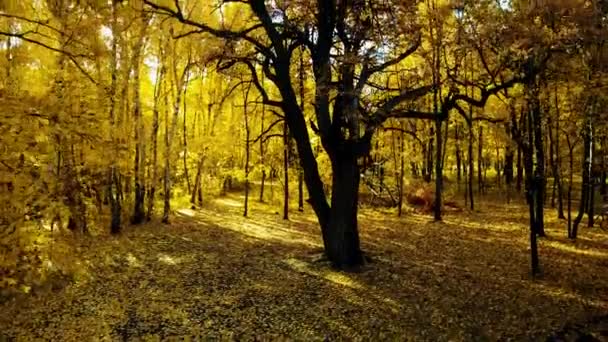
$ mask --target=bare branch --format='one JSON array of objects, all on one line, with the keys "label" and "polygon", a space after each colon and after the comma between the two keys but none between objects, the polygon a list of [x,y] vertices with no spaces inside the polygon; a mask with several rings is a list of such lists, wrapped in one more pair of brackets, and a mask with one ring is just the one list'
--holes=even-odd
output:
[{"label": "bare branch", "polygon": [[67,56],[74,64],[84,75],[85,77],[95,85],[98,85],[98,83],[80,64],[76,59],[78,57],[90,57],[82,54],[74,54],[68,51],[56,48],[42,42],[26,37],[29,32],[19,33],[13,33],[0,31],[0,36],[5,36],[17,38],[30,43],[43,47],[47,49]]},{"label": "bare branch", "polygon": [[176,5],[176,9],[173,9],[167,6],[162,5],[150,0],[144,0],[145,4],[157,11],[157,13],[172,17],[185,24],[198,28],[198,32],[190,31],[187,35],[195,33],[207,33],[219,38],[230,39],[228,40],[242,39],[254,45],[260,52],[269,57],[274,55],[270,48],[265,45],[247,34],[261,27],[259,24],[249,28],[244,29],[240,31],[233,31],[225,29],[221,29],[213,28],[203,23],[192,20],[186,17],[178,4],[178,0],[175,0]]}]

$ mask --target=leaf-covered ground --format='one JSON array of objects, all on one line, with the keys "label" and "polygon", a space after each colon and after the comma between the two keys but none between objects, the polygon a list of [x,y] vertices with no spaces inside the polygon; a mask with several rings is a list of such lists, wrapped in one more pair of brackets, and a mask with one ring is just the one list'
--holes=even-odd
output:
[{"label": "leaf-covered ground", "polygon": [[[335,272],[322,260],[320,235],[314,219],[310,214],[293,213],[289,222],[257,204],[249,218],[242,218],[239,199],[225,198],[200,211],[182,210],[170,226],[153,223],[142,227],[130,228],[120,237],[96,237],[84,242],[81,250],[85,272],[76,281],[54,291],[43,291],[0,305],[0,339],[33,340],[164,340],[172,337],[231,340],[275,339],[320,340],[543,340],[550,336],[565,337],[572,336],[567,327],[589,328],[596,338],[606,340],[604,322],[596,318],[608,314],[608,233],[597,230],[584,229],[576,244],[564,238],[563,224],[549,220],[548,238],[540,242],[540,254],[545,276],[537,280],[530,280],[525,209],[518,205],[497,204],[483,206],[481,212],[447,213],[444,223],[432,223],[429,217],[409,212],[401,220],[388,212],[362,210],[360,217],[362,244],[372,260],[360,273]],[[584,324],[595,320],[594,328]]]}]

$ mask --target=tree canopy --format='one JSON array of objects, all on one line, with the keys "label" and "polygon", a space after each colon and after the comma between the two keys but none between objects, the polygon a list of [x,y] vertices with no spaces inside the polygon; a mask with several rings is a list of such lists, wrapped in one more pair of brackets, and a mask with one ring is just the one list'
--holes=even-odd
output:
[{"label": "tree canopy", "polygon": [[507,206],[518,202],[526,221],[531,276],[543,276],[543,242],[554,237],[556,224],[567,239],[576,242],[584,218],[589,227],[601,227],[608,212],[608,111],[608,2],[603,0],[522,1],[518,0],[212,0],[72,0],[10,1],[0,2],[0,254],[8,261],[0,266],[0,290],[13,291],[36,277],[15,277],[20,253],[29,251],[35,237],[57,234],[80,240],[107,234],[116,236],[151,221],[174,227],[185,209],[200,213],[222,203],[237,206],[245,218],[256,214],[260,206],[289,220],[303,212],[313,214],[323,250],[322,259],[338,270],[357,271],[374,261],[375,250],[360,235],[360,209],[406,218],[413,212],[432,215],[433,222],[449,221],[453,215],[474,214],[499,200]]}]

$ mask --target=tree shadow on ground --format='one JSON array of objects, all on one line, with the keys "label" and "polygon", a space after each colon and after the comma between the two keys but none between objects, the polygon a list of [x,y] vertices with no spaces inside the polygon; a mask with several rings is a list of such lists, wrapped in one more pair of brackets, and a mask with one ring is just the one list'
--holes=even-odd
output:
[{"label": "tree shadow on ground", "polygon": [[[432,223],[429,217],[411,214],[398,218],[370,210],[363,210],[360,217],[362,246],[373,260],[358,273],[345,273],[334,270],[316,254],[322,245],[319,229],[310,214],[293,213],[290,223],[262,207],[253,210],[249,218],[242,218],[239,207],[218,205],[197,211],[185,211],[169,226],[152,224],[127,230],[121,237],[100,239],[83,261],[89,265],[90,279],[76,283],[59,293],[35,296],[18,303],[10,303],[1,309],[6,313],[0,320],[0,328],[9,337],[25,339],[162,339],[181,336],[241,340],[290,338],[304,340],[382,339],[389,340],[462,340],[543,339],[569,322],[576,322],[608,310],[605,267],[606,259],[602,254],[578,253],[541,243],[540,254],[545,273],[541,279],[531,279],[528,274],[527,231],[512,225],[500,225],[495,216],[447,214],[444,223]],[[575,244],[573,250],[596,250],[600,245]],[[548,231],[557,235],[557,228],[549,225]],[[565,243],[557,238],[555,244]]]}]

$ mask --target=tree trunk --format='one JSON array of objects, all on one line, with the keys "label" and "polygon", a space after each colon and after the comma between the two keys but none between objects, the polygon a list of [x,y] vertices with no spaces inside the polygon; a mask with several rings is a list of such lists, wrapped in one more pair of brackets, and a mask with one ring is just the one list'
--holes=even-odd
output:
[{"label": "tree trunk", "polygon": [[574,168],[574,153],[573,155],[574,145],[566,134],[566,141],[568,145],[569,157],[569,181],[567,195],[567,233],[568,238],[574,239],[572,225],[572,217],[571,213],[572,205],[572,188]]},{"label": "tree trunk", "polygon": [[134,202],[133,215],[131,219],[131,224],[139,224],[143,222],[145,218],[144,205],[145,197],[144,174],[145,155],[144,140],[144,125],[142,115],[140,92],[141,53],[143,48],[144,38],[147,28],[148,18],[144,15],[141,20],[141,28],[140,35],[134,49],[134,53],[132,63],[134,78],[134,114],[135,128],[134,132],[136,144],[135,148],[134,169]]},{"label": "tree trunk", "polygon": [[[260,162],[262,169],[262,175],[261,180],[260,191],[259,202],[263,203],[264,201],[264,191],[266,176],[265,158],[264,139],[262,136],[260,139]],[[260,132],[264,132],[265,109],[265,105],[262,105],[261,124]]]},{"label": "tree trunk", "polygon": [[589,196],[588,205],[588,227],[590,228],[594,226],[595,192],[595,176],[593,172],[593,165],[595,150],[595,128],[592,121],[590,124],[590,133],[591,131],[590,140],[589,154],[588,175],[588,192]]},{"label": "tree trunk", "polygon": [[356,158],[348,153],[333,156],[332,163],[333,178],[330,215],[327,230],[327,237],[326,252],[329,259],[337,268],[347,268],[359,265],[363,262],[359,238],[357,222],[358,196],[359,184],[360,178],[359,169]]},{"label": "tree trunk", "polygon": [[443,172],[442,163],[442,120],[436,120],[436,141],[437,139],[435,174],[435,191],[434,214],[434,221],[441,221],[442,191]]},{"label": "tree trunk", "polygon": [[195,178],[195,182],[194,187],[192,190],[190,202],[192,205],[192,209],[195,209],[197,205],[200,206],[202,205],[202,183],[201,185],[202,177],[202,173],[205,157],[204,153],[200,158],[200,159],[197,165],[197,172]]},{"label": "tree trunk", "polygon": [[479,194],[483,194],[484,190],[483,175],[483,127],[480,123],[479,127],[478,148],[477,158],[478,157],[477,161],[478,185],[478,192]]},{"label": "tree trunk", "polygon": [[514,178],[513,166],[514,162],[514,152],[511,144],[509,143],[508,143],[506,148],[505,157],[505,162],[504,169],[503,173],[505,178],[505,182],[508,188],[512,186]]},{"label": "tree trunk", "polygon": [[[186,179],[187,188],[188,194],[193,193],[190,180],[187,159],[188,154],[187,131],[187,86],[184,90],[183,117],[183,157],[184,175]],[[189,83],[188,78],[186,81],[186,85]]]},{"label": "tree trunk", "polygon": [[[147,209],[146,220],[150,221],[152,217],[154,209],[154,204],[156,193],[156,189],[158,178],[158,142],[159,120],[159,104],[165,70],[165,66],[161,65],[157,74],[154,94],[155,96],[154,100],[153,117],[151,137],[152,151],[152,171],[150,187],[148,198],[148,205]],[[165,103],[168,101],[165,95]]]},{"label": "tree trunk", "polygon": [[[112,2],[112,15],[111,28],[113,35],[112,43],[111,66],[111,83],[109,92],[110,102],[110,121],[111,125],[110,134],[110,139],[115,147],[117,142],[116,136],[117,126],[117,115],[116,111],[117,95],[118,72],[117,68],[118,64],[118,49],[117,38],[119,34],[117,24],[117,11],[115,2]],[[112,160],[110,169],[108,175],[108,194],[111,210],[111,225],[110,229],[112,234],[118,234],[121,230],[121,216],[122,208],[118,188],[119,186],[118,167],[113,153]]]},{"label": "tree trunk", "polygon": [[555,87],[555,109],[556,113],[555,124],[553,147],[554,154],[553,159],[554,166],[553,171],[554,183],[556,187],[557,195],[557,211],[559,219],[565,219],[563,208],[563,184],[561,176],[560,135],[560,110],[559,103],[557,95],[557,87]]},{"label": "tree trunk", "polygon": [[434,126],[431,126],[430,132],[430,136],[428,146],[426,150],[427,153],[426,158],[426,166],[425,179],[424,177],[425,182],[430,183],[434,172],[433,167],[434,159],[434,153],[435,149],[434,146],[435,144],[434,140],[434,136],[436,135],[435,131]]},{"label": "tree trunk", "polygon": [[[169,127],[170,123],[168,119],[167,110],[165,113],[165,134],[164,138],[165,146],[164,162],[163,175],[163,210],[162,223],[169,223],[170,207],[171,189],[170,180],[170,172],[171,164],[170,166],[171,150],[171,138],[169,134],[170,129]],[[174,114],[175,120],[178,116]]]},{"label": "tree trunk", "polygon": [[471,121],[468,126],[469,131],[468,144],[468,166],[467,170],[468,174],[468,193],[469,197],[470,209],[472,212],[474,209],[474,196],[473,192],[474,172],[474,167],[473,144],[473,126]]},{"label": "tree trunk", "polygon": [[[162,222],[168,225],[171,211],[171,197],[172,189],[171,170],[172,172],[171,160],[173,149],[173,137],[177,127],[178,118],[180,110],[182,96],[188,85],[188,66],[185,67],[180,77],[177,74],[177,67],[175,59],[176,55],[175,51],[176,47],[174,46],[173,56],[174,58],[172,67],[173,79],[173,84],[175,87],[175,94],[171,124],[169,123],[168,118],[165,118],[165,154],[164,177],[163,188],[164,194],[163,203],[164,201]],[[190,61],[186,64],[189,65]]]},{"label": "tree trunk", "polygon": [[[404,154],[405,146],[404,137],[402,132],[400,132],[399,137],[399,160],[400,164],[399,175],[398,185],[399,189],[398,208],[398,216],[401,217],[402,213],[403,201],[404,183],[403,185],[404,179],[404,167],[405,161]],[[404,127],[403,122],[400,122],[401,128],[403,131]]]},{"label": "tree trunk", "polygon": [[[523,173],[522,154],[523,152],[520,144],[518,144],[517,149],[517,171],[516,188],[518,192],[521,192],[522,188],[523,178]],[[522,126],[523,120],[523,113],[522,111],[520,118],[520,127]]]},{"label": "tree trunk", "polygon": [[573,223],[572,234],[571,239],[576,239],[578,232],[578,226],[582,220],[584,215],[587,211],[587,205],[593,205],[589,203],[590,194],[589,194],[591,187],[590,185],[591,179],[590,180],[592,161],[592,157],[591,153],[592,149],[592,125],[590,108],[586,109],[585,125],[583,135],[583,145],[584,152],[582,164],[582,177],[581,198],[578,215],[576,217]]},{"label": "tree trunk", "polygon": [[534,147],[536,154],[536,168],[534,172],[534,182],[537,193],[537,197],[535,202],[536,206],[536,224],[537,234],[542,237],[546,236],[544,228],[544,208],[546,184],[545,171],[545,160],[542,125],[542,112],[540,106],[538,95],[538,88],[533,88],[533,98],[532,115],[534,134]]},{"label": "tree trunk", "polygon": [[462,164],[461,155],[460,142],[459,131],[460,125],[456,123],[455,132],[455,142],[456,146],[455,153],[456,162],[457,174],[457,180],[458,186],[460,186],[462,174],[461,165]]},{"label": "tree trunk", "polygon": [[285,122],[283,126],[283,159],[284,181],[284,187],[283,216],[284,221],[289,219],[289,135],[287,123]]},{"label": "tree trunk", "polygon": [[298,171],[298,211],[303,213],[304,209],[304,205],[303,184],[303,170],[300,166],[300,168]]},{"label": "tree trunk", "polygon": [[535,147],[533,136],[533,120],[531,111],[528,109],[527,118],[527,123],[526,127],[527,131],[527,143],[523,149],[524,157],[524,164],[526,175],[526,198],[529,210],[529,217],[530,225],[529,229],[530,235],[531,271],[533,276],[535,276],[540,272],[538,252],[537,241],[537,236],[538,232],[537,225],[537,203],[540,199],[538,195],[539,190],[538,185],[533,175],[534,161],[534,145]]},{"label": "tree trunk", "polygon": [[[300,109],[303,114],[305,111],[305,81],[304,58],[304,48],[301,48],[299,55],[299,91]],[[303,213],[304,209],[303,180],[304,176],[304,172],[301,161],[298,164],[299,169],[298,170],[298,211]]]},{"label": "tree trunk", "polygon": [[245,163],[244,167],[245,175],[244,205],[243,217],[247,217],[248,213],[249,189],[249,174],[250,152],[250,132],[248,116],[248,99],[250,88],[249,86],[244,92],[243,105],[244,124],[245,132]]}]

